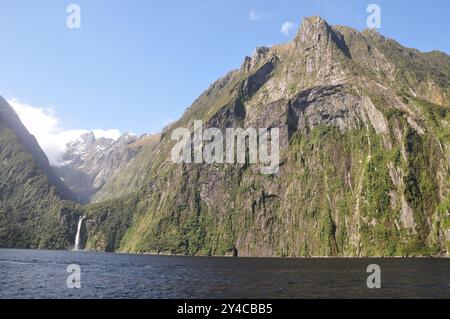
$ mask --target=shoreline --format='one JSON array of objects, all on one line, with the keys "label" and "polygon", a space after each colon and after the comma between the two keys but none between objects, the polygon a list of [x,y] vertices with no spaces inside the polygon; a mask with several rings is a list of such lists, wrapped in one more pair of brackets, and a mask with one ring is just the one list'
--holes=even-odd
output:
[{"label": "shoreline", "polygon": [[113,252],[108,252],[92,250],[61,250],[39,249],[15,248],[0,248],[0,252],[2,250],[30,251],[53,252],[87,253],[110,254],[122,255],[141,256],[168,257],[186,257],[209,258],[245,259],[263,259],[306,260],[316,260],[321,259],[325,260],[330,259],[352,259],[356,260],[369,259],[403,259],[407,260],[414,259],[441,259],[443,260],[450,259],[450,254],[438,256],[320,256],[298,257],[265,256],[237,256],[215,255],[185,255],[181,254],[157,253],[142,253],[120,252],[121,251]]}]

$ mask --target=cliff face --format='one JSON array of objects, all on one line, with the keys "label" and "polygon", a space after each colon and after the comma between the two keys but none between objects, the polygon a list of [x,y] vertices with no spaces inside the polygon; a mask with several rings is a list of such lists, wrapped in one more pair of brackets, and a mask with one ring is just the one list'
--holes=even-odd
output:
[{"label": "cliff face", "polygon": [[[304,20],[297,36],[291,43],[256,50],[253,57],[247,57],[239,70],[233,71],[215,83],[193,103],[181,119],[166,129],[150,160],[141,159],[141,166],[148,169],[142,188],[131,195],[88,208],[88,248],[132,252],[158,252],[225,255],[237,250],[240,256],[366,256],[421,255],[448,253],[450,246],[450,183],[449,176],[450,154],[450,57],[440,52],[424,53],[404,47],[372,30],[361,32],[345,27],[332,27],[318,16]],[[203,120],[204,128],[217,127],[223,131],[230,127],[280,129],[281,165],[277,175],[261,175],[259,164],[173,164],[169,157],[174,143],[169,136],[176,127],[192,128],[194,120]]]}]

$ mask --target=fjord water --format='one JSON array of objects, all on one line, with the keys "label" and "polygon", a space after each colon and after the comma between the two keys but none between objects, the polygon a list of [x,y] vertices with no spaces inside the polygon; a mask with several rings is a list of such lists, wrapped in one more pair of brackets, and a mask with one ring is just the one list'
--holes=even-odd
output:
[{"label": "fjord water", "polygon": [[[0,249],[0,298],[255,298],[450,298],[450,259],[316,259],[220,258],[135,255],[64,251],[8,250]],[[366,283],[367,278],[366,267],[371,264],[381,265],[382,275],[382,290],[368,290]],[[67,278],[70,274],[66,272],[67,266],[73,264],[79,265],[81,269],[81,289],[68,289],[66,282]]]}]

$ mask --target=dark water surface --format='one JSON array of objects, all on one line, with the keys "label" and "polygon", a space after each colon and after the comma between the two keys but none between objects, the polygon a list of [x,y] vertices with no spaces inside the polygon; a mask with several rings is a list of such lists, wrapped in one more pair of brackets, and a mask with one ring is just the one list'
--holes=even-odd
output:
[{"label": "dark water surface", "polygon": [[[0,250],[0,298],[209,298],[398,298],[450,298],[450,259],[283,259],[176,257],[59,251],[13,250]],[[368,290],[366,282],[368,275],[365,270],[369,264],[378,264],[381,268],[382,289]],[[66,279],[70,274],[65,271],[70,264],[78,264],[81,269],[81,289],[71,289],[67,288]]]}]

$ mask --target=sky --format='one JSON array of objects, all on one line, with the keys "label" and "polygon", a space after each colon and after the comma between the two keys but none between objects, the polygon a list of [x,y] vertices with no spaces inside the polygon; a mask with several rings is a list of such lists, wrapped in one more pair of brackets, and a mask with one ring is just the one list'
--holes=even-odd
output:
[{"label": "sky", "polygon": [[[1,0],[0,5],[0,94],[14,104],[16,110],[29,119],[25,125],[36,135],[41,146],[53,137],[61,139],[60,144],[73,137],[65,131],[78,134],[87,130],[97,130],[98,135],[114,137],[127,131],[138,134],[158,132],[169,123],[179,118],[187,107],[213,82],[229,71],[240,67],[246,55],[251,55],[257,46],[268,46],[289,41],[294,37],[302,18],[319,14],[331,24],[347,25],[362,30],[367,28],[367,5],[374,3],[381,7],[381,27],[379,32],[398,41],[403,45],[424,51],[439,50],[450,54],[450,42],[448,36],[450,29],[450,0],[413,1],[401,0],[279,0],[275,1],[237,0],[70,0]],[[81,11],[81,29],[68,29],[67,24],[69,4],[77,4]]]}]

